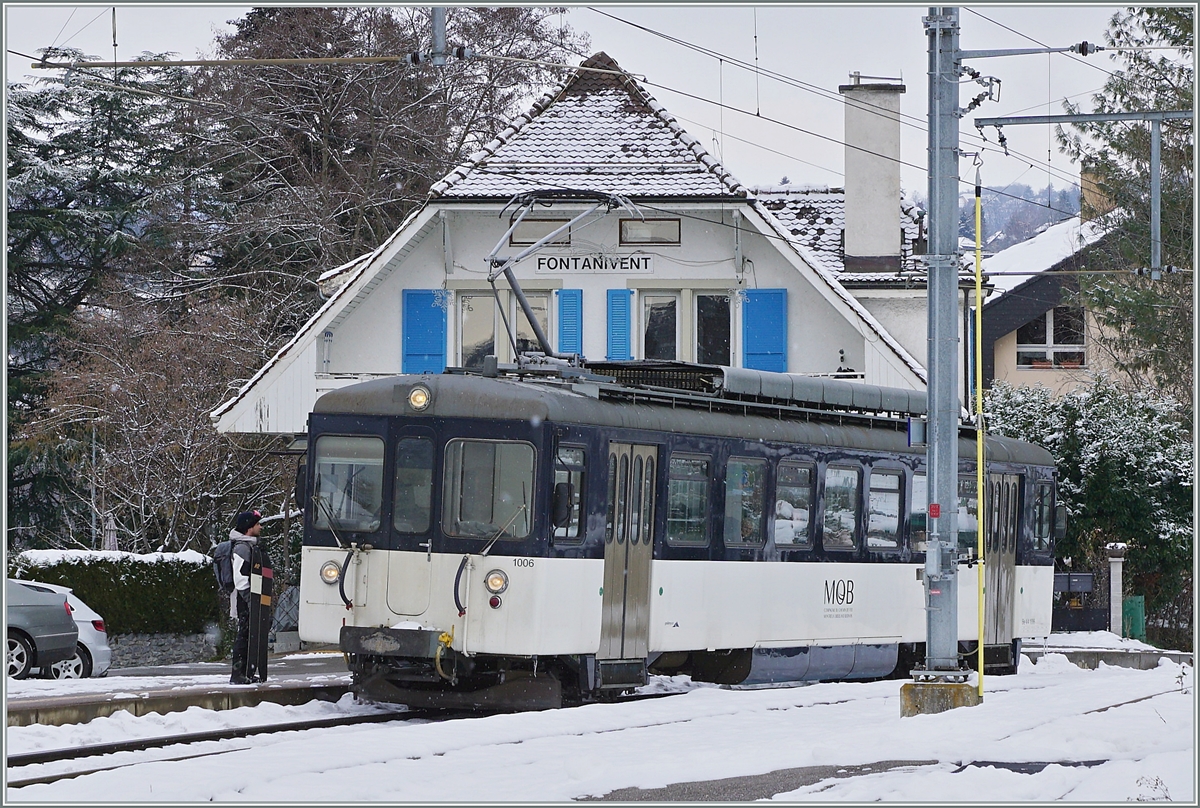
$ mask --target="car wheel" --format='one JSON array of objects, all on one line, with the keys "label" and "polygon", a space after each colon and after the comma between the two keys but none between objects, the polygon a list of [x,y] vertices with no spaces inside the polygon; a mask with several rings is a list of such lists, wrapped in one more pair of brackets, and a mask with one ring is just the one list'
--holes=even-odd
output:
[{"label": "car wheel", "polygon": [[22,636],[10,633],[7,639],[7,675],[16,679],[23,679],[28,676],[33,662],[33,649],[31,643]]},{"label": "car wheel", "polygon": [[82,644],[77,644],[76,654],[69,659],[55,663],[44,671],[46,678],[57,679],[73,679],[90,677],[92,670],[92,664],[90,656]]}]

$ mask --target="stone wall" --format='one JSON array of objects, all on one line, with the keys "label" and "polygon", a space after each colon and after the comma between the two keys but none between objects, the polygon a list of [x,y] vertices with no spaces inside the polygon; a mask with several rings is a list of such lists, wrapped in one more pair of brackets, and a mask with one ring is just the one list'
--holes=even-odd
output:
[{"label": "stone wall", "polygon": [[131,634],[110,636],[108,640],[112,653],[112,668],[119,668],[151,666],[210,661],[216,656],[220,635],[216,626],[212,626],[208,632],[196,634]]}]

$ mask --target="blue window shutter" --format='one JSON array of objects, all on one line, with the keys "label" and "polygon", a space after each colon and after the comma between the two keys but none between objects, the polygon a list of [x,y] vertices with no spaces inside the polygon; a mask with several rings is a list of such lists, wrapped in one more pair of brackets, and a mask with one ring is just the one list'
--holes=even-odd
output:
[{"label": "blue window shutter", "polygon": [[446,311],[438,304],[437,293],[433,290],[403,290],[403,340],[402,372],[406,374],[418,374],[426,372],[440,373],[446,368],[446,338],[447,318]]},{"label": "blue window shutter", "polygon": [[787,289],[759,289],[747,291],[743,309],[743,366],[747,368],[781,372],[787,372]]},{"label": "blue window shutter", "polygon": [[631,331],[631,306],[632,290],[626,289],[611,289],[607,291],[608,301],[608,346],[607,359],[611,361],[618,360],[628,360],[632,358],[630,337]]},{"label": "blue window shutter", "polygon": [[582,354],[582,322],[583,318],[582,303],[582,289],[561,289],[556,291],[559,299],[558,327],[558,352]]}]

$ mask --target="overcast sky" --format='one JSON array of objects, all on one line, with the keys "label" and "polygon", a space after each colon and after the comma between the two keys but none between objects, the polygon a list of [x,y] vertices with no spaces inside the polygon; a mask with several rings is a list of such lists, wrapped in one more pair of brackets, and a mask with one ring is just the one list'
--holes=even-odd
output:
[{"label": "overcast sky", "polygon": [[[902,78],[907,89],[901,100],[903,181],[904,189],[926,193],[927,38],[921,22],[928,6],[779,7],[742,5],[698,6],[598,5],[571,8],[566,22],[591,36],[591,51],[604,50],[626,69],[647,79],[647,89],[739,179],[748,184],[774,184],[785,176],[792,182],[841,186],[844,155],[842,101],[836,90],[854,70],[869,76]],[[994,131],[988,131],[989,145],[978,142],[972,120],[977,116],[1061,114],[1064,96],[1091,110],[1090,98],[1115,67],[1107,51],[1085,58],[1068,53],[973,60],[971,66],[1002,81],[999,103],[988,102],[962,120],[963,151],[976,151],[983,144],[983,184],[999,188],[1015,181],[1040,188],[1050,182],[1060,189],[1077,180],[1078,168],[1058,151],[1049,126],[1007,126],[1009,157],[997,149]],[[1103,42],[1107,21],[1119,6],[1072,5],[1057,7],[972,6],[960,8],[961,46],[966,49],[1063,47],[1083,41]],[[232,28],[226,23],[247,13],[249,6],[118,5],[116,16],[119,60],[147,52],[172,51],[187,59],[209,50],[215,32]],[[50,45],[77,47],[102,58],[112,59],[112,6],[56,4],[5,4],[6,48],[30,55]],[[787,77],[793,85],[753,72],[631,26],[628,21],[669,36]],[[9,81],[33,74],[28,59],[7,54]],[[964,83],[960,103],[964,108],[981,87]],[[959,171],[973,178],[972,158],[964,158]]]}]

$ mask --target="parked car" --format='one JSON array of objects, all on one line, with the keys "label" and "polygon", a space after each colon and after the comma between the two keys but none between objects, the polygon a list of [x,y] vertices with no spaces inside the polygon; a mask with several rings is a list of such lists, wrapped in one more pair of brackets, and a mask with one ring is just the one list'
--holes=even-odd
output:
[{"label": "parked car", "polygon": [[40,676],[53,679],[103,677],[107,674],[111,665],[111,650],[108,644],[105,623],[102,617],[76,596],[70,588],[58,585],[39,582],[21,581],[22,585],[35,590],[65,595],[78,631],[78,642],[75,656],[40,668]]},{"label": "parked car", "polygon": [[26,678],[35,667],[46,667],[70,658],[76,653],[79,634],[66,595],[50,591],[40,591],[12,579],[6,579],[7,675],[19,679]]}]

